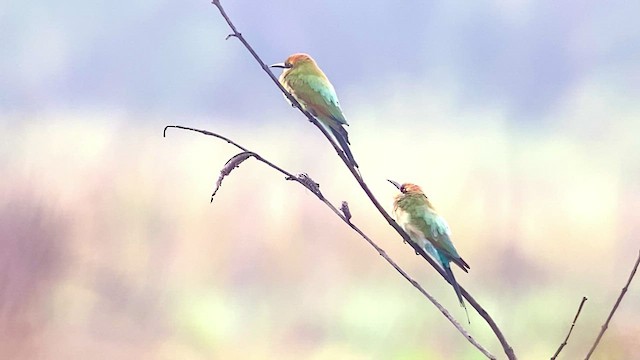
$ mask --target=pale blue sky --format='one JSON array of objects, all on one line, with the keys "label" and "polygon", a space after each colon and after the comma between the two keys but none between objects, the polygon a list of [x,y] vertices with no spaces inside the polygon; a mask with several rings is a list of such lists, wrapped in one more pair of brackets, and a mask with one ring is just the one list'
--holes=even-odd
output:
[{"label": "pale blue sky", "polygon": [[[383,1],[351,2],[333,0],[308,2],[239,0],[223,2],[233,20],[267,62],[280,61],[291,52],[304,51],[316,57],[341,94],[349,92],[363,93],[374,87],[379,94],[388,82],[396,78],[420,83],[429,88],[453,88],[460,106],[498,105],[507,110],[514,121],[541,121],[565,93],[587,78],[596,78],[623,92],[640,93],[640,1],[484,1],[471,3],[459,1],[425,1],[406,3]],[[51,1],[36,0],[27,2],[11,0],[0,5],[0,110],[15,112],[45,111],[52,108],[113,108],[178,116],[233,114],[238,115],[259,114],[272,106],[276,90],[236,40],[223,41],[228,30],[214,7],[206,1]]]}]

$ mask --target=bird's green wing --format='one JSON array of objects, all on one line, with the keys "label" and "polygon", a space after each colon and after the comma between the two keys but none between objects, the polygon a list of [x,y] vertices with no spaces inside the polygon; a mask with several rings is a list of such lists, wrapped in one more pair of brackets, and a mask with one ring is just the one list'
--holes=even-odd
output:
[{"label": "bird's green wing", "polygon": [[306,106],[311,110],[316,112],[316,116],[324,116],[332,119],[338,123],[344,125],[348,125],[340,107],[337,95],[334,88],[330,82],[324,77],[316,75],[300,75],[297,86],[291,86],[293,87],[297,97],[305,99]]},{"label": "bird's green wing", "polygon": [[423,218],[426,229],[425,233],[428,240],[431,241],[435,248],[442,254],[457,265],[466,272],[470,267],[460,256],[457,252],[450,238],[451,233],[449,227],[444,218],[436,213],[429,210],[425,205],[422,219]]},{"label": "bird's green wing", "polygon": [[433,244],[436,248],[452,258],[460,258],[450,238],[450,229],[445,219],[436,213],[429,211],[425,206],[422,217],[425,227],[425,235]]}]

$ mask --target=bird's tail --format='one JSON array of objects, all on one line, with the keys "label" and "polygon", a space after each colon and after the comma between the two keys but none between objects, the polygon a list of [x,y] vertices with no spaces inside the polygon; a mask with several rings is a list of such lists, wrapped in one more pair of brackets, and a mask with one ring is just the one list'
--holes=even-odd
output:
[{"label": "bird's tail", "polygon": [[329,128],[336,139],[338,143],[344,152],[348,160],[352,163],[354,167],[358,168],[358,164],[357,164],[349,147],[348,133],[342,126],[338,125],[337,129],[333,127],[329,127]]},{"label": "bird's tail", "polygon": [[461,306],[464,308],[469,324],[470,324],[470,321],[467,309],[463,298],[461,292],[459,284],[458,284],[450,267],[449,259],[443,259],[441,255],[441,262],[449,281],[453,287],[455,291]]}]

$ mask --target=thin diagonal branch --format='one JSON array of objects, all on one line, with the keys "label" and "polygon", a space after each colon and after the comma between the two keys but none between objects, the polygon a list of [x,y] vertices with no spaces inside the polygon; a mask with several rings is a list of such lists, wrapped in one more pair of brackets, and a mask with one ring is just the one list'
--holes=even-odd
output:
[{"label": "thin diagonal branch", "polygon": [[[233,24],[218,0],[213,0],[212,3],[216,6],[227,23],[233,31],[233,37],[238,38],[251,54],[261,67],[289,100],[320,130],[332,145],[370,200],[389,224],[394,228],[407,244],[413,247],[413,249],[429,262],[434,269],[439,272],[444,279],[448,281],[444,273],[434,261],[418,246],[411,242],[409,237],[404,231],[390,216],[379,203],[362,178],[360,174],[346,158],[342,151],[333,139],[328,133],[317,121],[312,115],[305,111],[293,96],[287,92],[277,80],[266,64],[261,59]],[[461,290],[462,294],[465,298],[487,322],[501,344],[506,354],[509,359],[516,359],[515,353],[500,330],[497,325],[486,311],[463,287]]]},{"label": "thin diagonal branch", "polygon": [[[324,127],[320,125],[317,119],[302,107],[295,97],[292,96],[280,83],[269,67],[259,56],[234,25],[226,13],[219,0],[212,0],[212,4],[216,6],[224,19],[233,32],[234,33],[228,35],[225,40],[227,40],[231,37],[235,37],[242,43],[252,56],[273,82],[287,98],[291,103],[295,107],[303,113],[311,123],[313,123],[324,135],[334,148],[340,157],[347,166],[351,165],[343,151]],[[358,173],[354,168],[355,173],[354,175]]]},{"label": "thin diagonal branch", "polygon": [[633,279],[640,263],[640,251],[639,249],[638,257],[627,281],[616,301],[604,324],[603,324],[599,333],[594,343],[585,358],[585,360],[588,360],[592,355],[599,343],[605,332],[608,328],[608,325],[622,300],[624,296],[628,290],[629,286]]},{"label": "thin diagonal branch", "polygon": [[[384,218],[396,231],[403,239],[408,244],[430,264],[445,280],[449,281],[444,272],[420,247],[413,243],[403,229],[397,224],[380,204],[367,185],[364,181],[360,173],[348,160],[338,145],[325,129],[318,122],[311,114],[304,110],[297,100],[281,85],[265,63],[237,29],[226,13],[219,0],[212,0],[212,4],[215,5],[233,32],[232,36],[238,39],[245,47],[280,90],[289,100],[296,107],[318,128],[332,145],[342,160],[372,203]],[[461,292],[463,296],[467,301],[487,323],[494,333],[502,346],[505,353],[510,360],[515,360],[516,356],[512,348],[495,322],[488,313],[465,289],[461,287]]]},{"label": "thin diagonal branch", "polygon": [[583,297],[580,303],[576,314],[574,318],[568,333],[566,337],[559,347],[555,353],[551,358],[551,360],[555,360],[564,347],[567,345],[568,341],[574,327],[583,307],[584,303],[587,301],[587,297]]},{"label": "thin diagonal branch", "polygon": [[[163,137],[166,136],[166,130],[169,128],[176,128],[198,132],[206,135],[215,137],[235,146],[245,153],[249,154],[259,161],[284,175],[286,180],[294,181],[311,190],[316,196],[321,201],[337,216],[352,229],[360,235],[371,246],[399,273],[429,300],[452,324],[466,339],[489,359],[497,359],[492,354],[472,337],[461,324],[457,322],[447,310],[415,280],[408,275],[393,259],[357,226],[351,222],[347,215],[348,211],[341,212],[320,192],[317,184],[309,185],[310,179],[307,175],[303,174],[296,176],[271,162],[255,152],[249,150],[226,137],[209,131],[181,126],[165,126]],[[343,201],[343,208],[345,206]]]}]

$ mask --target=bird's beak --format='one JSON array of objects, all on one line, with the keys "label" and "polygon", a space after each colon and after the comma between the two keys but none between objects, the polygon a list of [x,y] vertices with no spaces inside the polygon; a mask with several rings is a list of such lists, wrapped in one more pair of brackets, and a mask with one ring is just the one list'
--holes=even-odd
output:
[{"label": "bird's beak", "polygon": [[287,69],[292,67],[293,66],[283,63],[277,63],[269,66],[269,67],[274,68],[280,68]]},{"label": "bird's beak", "polygon": [[399,183],[392,180],[387,179],[389,180],[388,181],[392,184],[398,189],[400,190],[401,188],[401,184],[399,184]]}]

